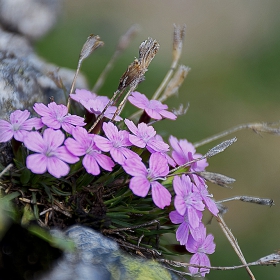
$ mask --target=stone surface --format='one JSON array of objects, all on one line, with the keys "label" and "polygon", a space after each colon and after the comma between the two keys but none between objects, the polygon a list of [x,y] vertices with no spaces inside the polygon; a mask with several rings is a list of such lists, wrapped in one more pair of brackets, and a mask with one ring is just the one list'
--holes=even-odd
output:
[{"label": "stone surface", "polygon": [[64,252],[63,257],[56,262],[50,271],[40,278],[40,280],[54,280],[58,279],[63,280],[70,280],[74,279],[81,280],[112,280],[110,279],[127,280],[131,279],[138,280],[148,279],[155,280],[161,280],[178,279],[178,277],[156,262],[142,258],[125,254],[122,250],[120,250],[116,242],[89,228],[81,226],[74,226],[63,232],[56,230],[51,232],[54,236],[61,238],[67,237],[71,239],[75,242],[77,249],[75,252]]},{"label": "stone surface", "polygon": [[25,37],[34,40],[39,38],[46,34],[56,23],[61,10],[61,0],[0,0],[0,24],[13,33],[17,33],[21,34]]},{"label": "stone surface", "polygon": [[[58,103],[66,104],[66,98],[63,90],[59,88],[48,74],[50,72],[55,72],[57,67],[46,63],[34,54],[31,54],[27,56],[18,56],[16,52],[4,51],[0,51],[0,119],[8,119],[11,112],[17,109],[25,110],[26,109],[34,113],[32,108],[35,102],[42,102],[46,104],[50,102],[51,97]],[[58,73],[68,91],[69,90],[74,75],[74,71],[65,69],[60,69]],[[77,82],[77,87],[84,88],[87,86],[84,78],[80,77]]]}]

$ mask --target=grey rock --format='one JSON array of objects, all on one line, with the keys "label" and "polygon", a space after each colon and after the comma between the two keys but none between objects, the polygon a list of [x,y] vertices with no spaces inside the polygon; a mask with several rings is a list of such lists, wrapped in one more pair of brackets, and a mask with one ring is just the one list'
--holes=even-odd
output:
[{"label": "grey rock", "polygon": [[170,272],[164,267],[155,261],[149,260],[135,256],[129,255],[120,249],[116,242],[104,236],[100,233],[89,228],[77,225],[76,225],[63,232],[59,230],[51,230],[51,232],[54,236],[62,239],[69,238],[74,241],[77,250],[73,252],[64,252],[62,258],[55,263],[49,272],[42,276],[37,278],[40,280],[70,280],[74,279],[81,280],[111,280],[115,279],[124,280],[130,279],[161,280],[175,280],[179,279],[175,274]]},{"label": "grey rock", "polygon": [[56,23],[61,10],[61,0],[0,0],[0,23],[5,29],[10,31],[13,33],[17,33],[21,34],[25,37],[34,40],[39,38],[46,34]]},{"label": "grey rock", "polygon": [[113,241],[99,233],[86,227],[79,226],[75,226],[63,232],[56,230],[50,232],[55,236],[61,238],[70,238],[75,242],[77,250],[73,253],[65,252],[63,258],[58,261],[53,267],[51,271],[39,279],[42,280],[53,280],[57,279],[64,280],[70,280],[74,279],[83,280],[87,280],[112,279],[110,271],[105,267],[110,263],[116,261],[118,257],[113,254],[119,250],[119,249],[117,244]]},{"label": "grey rock", "polygon": [[[66,104],[66,98],[63,90],[59,88],[48,74],[51,72],[56,72],[57,67],[46,63],[34,54],[25,57],[16,55],[16,53],[7,51],[0,51],[0,119],[8,119],[11,112],[17,109],[27,109],[32,112],[34,112],[32,108],[35,102],[49,103],[51,97],[59,104]],[[58,73],[66,88],[69,90],[74,75],[74,71],[66,69],[60,69]],[[85,79],[81,76],[79,76],[76,86],[80,88],[85,88],[87,87]]]}]

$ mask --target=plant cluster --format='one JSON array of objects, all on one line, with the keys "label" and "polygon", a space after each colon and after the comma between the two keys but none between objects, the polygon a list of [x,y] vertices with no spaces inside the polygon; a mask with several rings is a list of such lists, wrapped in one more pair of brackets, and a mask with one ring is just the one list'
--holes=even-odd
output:
[{"label": "plant cluster", "polygon": [[[220,174],[211,173],[204,170],[208,165],[207,159],[223,151],[234,142],[236,138],[225,141],[211,149],[204,155],[197,153],[196,147],[185,139],[178,139],[174,136],[170,136],[167,143],[152,125],[156,122],[165,120],[172,121],[187,112],[182,106],[179,110],[169,111],[167,105],[163,103],[166,99],[175,94],[187,75],[189,68],[185,66],[178,66],[186,27],[174,27],[173,60],[170,70],[151,100],[136,90],[138,84],[144,80],[144,75],[160,47],[157,41],[149,38],[139,46],[139,58],[134,60],[122,76],[118,87],[111,99],[97,94],[85,89],[74,89],[75,80],[83,60],[94,50],[103,45],[98,36],[90,35],[81,52],[77,70],[69,95],[67,105],[57,104],[53,100],[48,104],[36,103],[33,108],[39,117],[31,117],[27,110],[17,110],[11,113],[10,120],[0,120],[0,143],[12,141],[16,168],[12,169],[10,177],[6,177],[9,170],[4,170],[6,186],[2,188],[5,194],[14,193],[13,198],[21,215],[21,220],[36,220],[41,227],[46,228],[53,226],[65,227],[78,223],[97,229],[114,239],[125,249],[146,256],[155,258],[169,266],[179,264],[162,258],[162,254],[166,257],[178,254],[175,245],[171,246],[164,238],[164,233],[172,233],[191,256],[188,264],[180,263],[180,266],[188,266],[191,276],[203,276],[210,271],[211,266],[208,255],[215,252],[214,236],[206,233],[206,227],[203,221],[203,214],[207,211],[219,221],[224,231],[228,230],[223,220],[222,215],[225,209],[221,202],[216,202],[208,191],[207,181],[226,187],[235,180]],[[122,119],[121,113],[127,100],[139,110],[131,118]],[[274,133],[280,132],[264,124],[248,124],[247,128]],[[239,197],[240,200],[269,205],[273,204],[273,200]],[[124,50],[134,31],[130,30],[121,40],[117,51]],[[103,82],[106,73],[102,73],[95,89],[95,93]],[[63,82],[56,76],[55,82],[63,89]],[[252,279],[252,274],[244,258],[243,263]],[[228,232],[233,247],[239,248]],[[220,135],[206,140],[209,142],[225,135]],[[274,264],[279,256],[274,254]],[[120,101],[123,94],[127,89],[125,97]],[[243,256],[240,250],[239,255]]]}]

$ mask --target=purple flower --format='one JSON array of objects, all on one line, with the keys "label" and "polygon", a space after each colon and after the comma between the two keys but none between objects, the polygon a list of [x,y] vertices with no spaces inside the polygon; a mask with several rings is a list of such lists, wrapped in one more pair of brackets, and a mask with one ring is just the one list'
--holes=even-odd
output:
[{"label": "purple flower", "polygon": [[94,141],[95,139],[96,146],[102,151],[106,152],[110,152],[111,155],[115,162],[116,162],[122,165],[126,158],[132,158],[140,160],[140,157],[134,152],[127,148],[128,147],[132,145],[130,141],[129,140],[129,134],[128,132],[124,130],[118,131],[118,129],[113,123],[109,122],[110,123],[104,123],[103,126],[103,130],[107,138],[97,135],[96,135]]},{"label": "purple flower", "polygon": [[141,109],[145,110],[146,113],[152,118],[158,120],[162,119],[162,117],[174,120],[177,118],[176,115],[166,110],[169,107],[166,105],[161,103],[160,101],[156,100],[149,100],[145,95],[138,92],[132,92],[131,96],[128,97],[128,100],[135,106]]},{"label": "purple flower", "polygon": [[71,99],[72,99],[80,103],[81,100],[86,101],[88,101],[92,99],[94,100],[97,96],[97,94],[93,93],[88,90],[82,89],[76,89],[75,92],[75,94],[70,94]]},{"label": "purple flower", "polygon": [[87,172],[93,175],[97,175],[100,174],[100,170],[99,166],[108,171],[112,171],[114,164],[110,157],[102,154],[95,144],[94,140],[95,134],[89,134],[83,127],[77,127],[72,129],[72,134],[74,138],[67,138],[64,143],[66,147],[73,155],[78,156],[84,156],[82,162]]},{"label": "purple flower", "polygon": [[10,122],[4,120],[0,120],[0,142],[6,142],[10,140],[14,137],[17,140],[23,142],[24,137],[27,133],[27,131],[31,131],[33,128],[38,129],[42,128],[44,125],[41,120],[42,119],[37,118],[34,118],[28,119],[29,115],[30,117],[30,112],[28,110],[20,111],[22,110],[17,110],[10,114]]},{"label": "purple flower", "polygon": [[145,148],[145,147],[151,152],[167,152],[169,149],[169,145],[167,144],[155,137],[156,136],[156,132],[152,126],[148,126],[147,124],[143,123],[138,124],[138,128],[131,120],[125,119],[125,123],[129,129],[134,135],[129,135],[129,141],[134,145],[141,148]]},{"label": "purple flower", "polygon": [[[210,254],[214,253],[215,249],[216,246],[214,242],[213,243],[214,238],[212,234],[210,234],[206,236],[206,230],[205,226],[201,223],[199,227],[200,235],[200,236],[199,240],[195,240],[190,234],[190,236],[186,245],[186,249],[190,252],[195,254],[190,258],[190,263],[193,264],[204,266],[210,266],[210,261],[207,255],[205,254]],[[205,277],[205,273],[209,273],[210,270],[205,268],[200,268],[189,267],[190,272],[193,274],[200,272],[203,277]]]},{"label": "purple flower", "polygon": [[[97,116],[101,114],[108,103],[110,99],[106,96],[97,96],[96,94],[84,89],[76,89],[75,94],[70,94],[71,99],[72,99],[78,102],[86,108],[88,112],[95,114]],[[110,119],[112,119],[117,109],[116,106],[109,106],[106,111],[105,110],[104,116]],[[116,116],[114,120],[118,121],[122,119],[120,116]]]},{"label": "purple flower", "polygon": [[[193,145],[191,143],[184,139],[183,140],[179,140],[175,137],[174,136],[170,136],[169,140],[170,144],[173,149],[172,154],[172,156],[175,161],[179,166],[202,156],[201,154],[197,154],[195,149]],[[193,171],[203,171],[208,165],[206,159],[203,159],[199,161],[192,164],[190,169]]]},{"label": "purple flower", "polygon": [[147,169],[143,162],[130,158],[123,163],[123,167],[126,172],[132,176],[129,186],[133,193],[138,196],[142,197],[146,197],[151,187],[152,198],[156,206],[162,209],[166,206],[170,205],[171,199],[171,195],[167,189],[156,180],[164,179],[164,177],[169,173],[169,168],[167,160],[164,156],[157,152],[152,154],[151,155],[149,161],[149,168]]},{"label": "purple flower", "polygon": [[210,212],[216,217],[219,211],[215,202],[212,198],[212,196],[213,195],[209,194],[207,185],[205,183],[204,179],[200,178],[199,176],[193,175],[192,176],[192,177],[196,186],[197,186],[197,191],[199,192],[204,203]]},{"label": "purple flower", "polygon": [[43,136],[38,132],[30,132],[25,136],[24,141],[25,146],[30,150],[36,152],[35,154],[32,154],[27,157],[26,162],[27,168],[31,170],[34,173],[38,174],[42,174],[48,171],[52,175],[57,178],[59,178],[68,174],[70,169],[67,163],[76,163],[79,159],[67,150],[65,146],[61,146],[63,142],[65,137],[61,130],[55,130],[48,128],[44,131]]},{"label": "purple flower", "polygon": [[[176,231],[176,238],[180,243],[180,245],[186,245],[187,242],[190,235],[191,234],[195,240],[196,238],[197,240],[197,231],[193,228],[189,222],[188,217],[188,209],[187,209],[184,215],[180,215],[177,210],[169,212],[169,217],[172,223],[176,224],[180,224],[180,225]],[[202,212],[198,212],[199,218],[201,221],[202,217]]]},{"label": "purple flower", "polygon": [[62,127],[63,130],[71,134],[72,132],[72,128],[76,126],[83,126],[87,123],[84,123],[83,118],[75,115],[68,114],[68,110],[66,106],[62,104],[58,105],[54,102],[50,102],[47,106],[41,103],[35,103],[33,107],[36,112],[40,115],[43,123],[50,128],[56,129],[60,129]]},{"label": "purple flower", "polygon": [[189,177],[183,174],[181,177],[175,175],[173,182],[173,187],[176,194],[174,201],[175,210],[176,209],[180,215],[184,215],[187,209],[188,220],[193,229],[194,228],[198,227],[200,220],[200,216],[199,211],[204,211],[204,205],[202,201],[201,197],[198,191],[194,191],[196,187],[191,181]]}]

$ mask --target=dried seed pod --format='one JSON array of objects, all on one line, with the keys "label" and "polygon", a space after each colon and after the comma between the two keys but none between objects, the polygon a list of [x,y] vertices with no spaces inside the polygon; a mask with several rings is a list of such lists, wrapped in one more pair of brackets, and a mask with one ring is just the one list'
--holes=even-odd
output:
[{"label": "dried seed pod", "polygon": [[186,29],[186,25],[183,25],[182,27],[174,25],[173,42],[173,59],[174,61],[178,61],[181,55],[183,46],[183,42],[185,35]]},{"label": "dried seed pod", "polygon": [[148,38],[148,39],[141,43],[139,47],[139,58],[134,60],[132,64],[130,64],[125,72],[122,76],[119,83],[118,90],[120,91],[124,89],[129,86],[134,87],[136,87],[140,82],[144,80],[144,75],[147,70],[150,63],[158,51],[160,45],[159,45],[157,41],[152,39],[153,38]]},{"label": "dried seed pod", "polygon": [[224,187],[229,188],[228,184],[231,184],[235,182],[235,179],[229,177],[221,174],[210,172],[204,171],[200,171],[202,172],[196,172],[196,174],[202,177],[206,180],[210,182],[218,185]]}]

